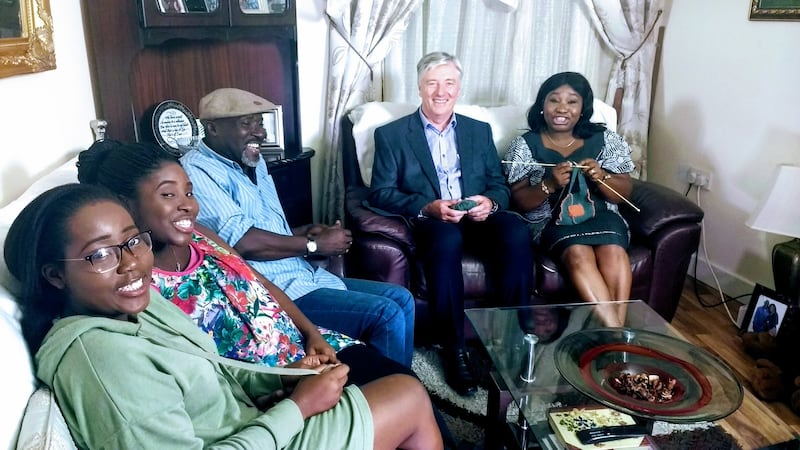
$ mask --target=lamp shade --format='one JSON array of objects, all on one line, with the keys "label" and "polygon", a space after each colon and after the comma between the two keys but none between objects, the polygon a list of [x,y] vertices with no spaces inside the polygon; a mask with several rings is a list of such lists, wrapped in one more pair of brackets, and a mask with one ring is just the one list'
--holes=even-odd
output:
[{"label": "lamp shade", "polygon": [[767,197],[747,220],[746,225],[754,229],[795,238],[800,237],[800,187],[800,167],[781,165],[777,171],[777,175],[774,179],[774,183]]}]

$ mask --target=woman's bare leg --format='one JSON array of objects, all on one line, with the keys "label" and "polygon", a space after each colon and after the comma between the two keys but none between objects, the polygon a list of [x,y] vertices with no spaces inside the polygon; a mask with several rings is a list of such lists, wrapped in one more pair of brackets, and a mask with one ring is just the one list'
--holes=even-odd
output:
[{"label": "woman's bare leg", "polygon": [[584,301],[595,302],[606,301],[611,299],[610,294],[606,286],[602,275],[598,269],[596,257],[592,247],[584,245],[572,245],[563,252],[561,259],[569,277],[580,296]]},{"label": "woman's bare leg", "polygon": [[437,450],[443,448],[441,433],[435,419],[428,394],[420,382],[411,376],[397,374],[382,378],[364,385],[361,389],[369,404],[373,418],[375,433],[374,449],[404,449]]},{"label": "woman's bare leg", "polygon": [[[569,277],[580,296],[585,301],[600,304],[614,299],[598,266],[598,261],[593,247],[585,245],[571,245],[561,255],[562,262],[566,269]],[[623,325],[624,321],[620,322],[616,306],[606,305],[598,305],[596,312],[599,319],[608,327],[618,327]]]},{"label": "woman's bare leg", "polygon": [[[629,256],[627,252],[624,248],[617,245],[605,245],[594,248],[599,268],[611,295],[611,299],[616,300],[630,300],[630,294],[632,282],[632,275]],[[627,308],[626,303],[618,306],[617,313],[621,324],[625,323]]]}]

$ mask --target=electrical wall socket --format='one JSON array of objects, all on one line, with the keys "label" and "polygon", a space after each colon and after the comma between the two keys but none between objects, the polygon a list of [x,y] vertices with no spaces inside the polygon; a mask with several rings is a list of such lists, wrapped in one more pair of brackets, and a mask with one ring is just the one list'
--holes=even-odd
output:
[{"label": "electrical wall socket", "polygon": [[712,175],[710,171],[700,169],[687,165],[681,165],[679,168],[679,174],[680,180],[706,190],[710,190],[712,181]]}]

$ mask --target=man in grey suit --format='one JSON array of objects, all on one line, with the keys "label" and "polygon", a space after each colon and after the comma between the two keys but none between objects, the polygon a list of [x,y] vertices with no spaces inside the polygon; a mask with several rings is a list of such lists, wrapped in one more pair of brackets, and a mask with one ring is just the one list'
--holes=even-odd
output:
[{"label": "man in grey suit", "polygon": [[407,217],[411,223],[418,254],[424,262],[427,291],[435,323],[442,325],[439,334],[447,383],[463,396],[476,391],[477,381],[471,371],[464,340],[464,289],[461,258],[465,248],[482,258],[491,278],[494,296],[499,304],[512,305],[527,304],[531,295],[532,259],[530,237],[525,223],[518,215],[504,211],[509,207],[510,192],[502,172],[489,125],[453,112],[460,90],[462,71],[460,63],[455,57],[443,52],[435,52],[424,56],[417,65],[420,108],[415,112],[375,130],[375,152],[369,200],[373,206]]}]

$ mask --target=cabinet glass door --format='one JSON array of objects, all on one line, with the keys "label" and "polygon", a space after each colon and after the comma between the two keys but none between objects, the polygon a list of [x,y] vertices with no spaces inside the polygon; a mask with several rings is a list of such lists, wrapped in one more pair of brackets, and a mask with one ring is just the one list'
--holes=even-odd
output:
[{"label": "cabinet glass door", "polygon": [[199,26],[225,26],[229,25],[227,0],[140,0],[144,28],[155,27],[176,27]]},{"label": "cabinet glass door", "polygon": [[239,0],[239,7],[243,14],[282,14],[288,9],[287,0]]},{"label": "cabinet glass door", "polygon": [[230,0],[231,16],[231,23],[235,26],[278,26],[285,25],[294,27],[295,23],[295,0]]},{"label": "cabinet glass door", "polygon": [[219,0],[153,0],[156,2],[160,12],[166,14],[179,14],[202,13],[207,13],[216,11],[219,7]]}]

